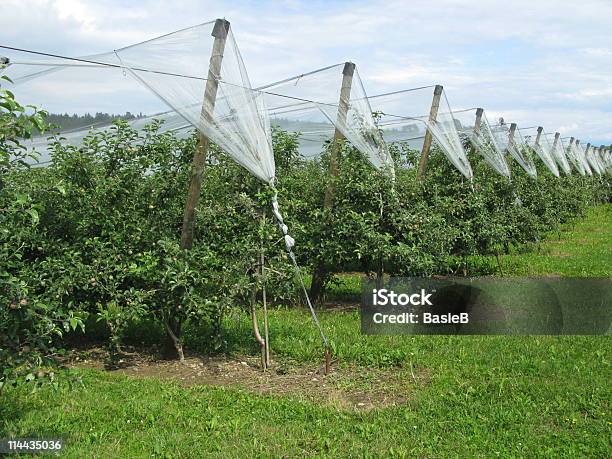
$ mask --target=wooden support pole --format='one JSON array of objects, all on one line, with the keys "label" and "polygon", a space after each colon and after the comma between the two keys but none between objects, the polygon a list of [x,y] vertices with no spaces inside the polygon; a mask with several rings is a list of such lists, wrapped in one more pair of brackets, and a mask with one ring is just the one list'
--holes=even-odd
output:
[{"label": "wooden support pole", "polygon": [[[332,209],[333,203],[335,196],[335,179],[339,174],[338,162],[341,149],[341,144],[344,136],[337,126],[334,133],[334,138],[330,154],[329,173],[331,180],[329,180],[324,199],[324,209]],[[352,81],[356,64],[350,62],[346,62],[343,69],[343,76],[338,107],[337,120],[337,125],[345,124],[349,105],[352,86]]]},{"label": "wooden support pole", "polygon": [[591,144],[589,143],[587,143],[584,153],[584,157],[585,161],[591,170],[594,172],[591,159],[590,161],[589,158],[589,156]]},{"label": "wooden support pole", "polygon": [[537,128],[537,135],[534,144],[539,144],[541,136],[543,131],[543,126],[542,128],[541,126]]},{"label": "wooden support pole", "polygon": [[517,124],[515,123],[511,123],[509,131],[509,136],[508,143],[509,147],[514,142],[514,138],[515,132],[517,128]]},{"label": "wooden support pole", "polygon": [[[417,180],[421,181],[424,176],[429,155],[431,144],[433,139],[431,131],[428,126],[425,136],[417,173]],[[435,85],[434,92],[429,117],[429,122],[432,123],[436,121],[438,112],[441,95],[444,87],[440,85]]]},{"label": "wooden support pole", "polygon": [[477,108],[476,113],[476,117],[473,131],[475,134],[479,134],[480,132],[481,127],[482,117],[484,111],[483,108]]},{"label": "wooden support pole", "polygon": [[[199,200],[203,173],[210,141],[204,134],[200,133],[198,143],[192,162],[191,178],[184,211],[183,222],[180,245],[182,249],[190,249],[193,243],[195,220],[195,211]],[[206,83],[203,103],[201,113],[201,119],[208,121],[212,118],[215,104],[223,56],[230,23],[224,19],[216,19],[212,34],[214,40],[212,52],[209,63],[208,77]]]},{"label": "wooden support pole", "polygon": [[[325,211],[332,212],[336,189],[336,181],[339,174],[339,169],[338,162],[344,136],[337,126],[335,129],[333,143],[331,146],[329,167],[328,172],[328,183],[325,191],[323,207]],[[337,125],[345,124],[348,111],[352,86],[352,82],[355,69],[355,64],[350,62],[346,62],[343,69],[343,75],[338,106],[337,121]],[[317,260],[315,265],[313,271],[310,293],[311,300],[316,303],[319,302],[323,289],[326,271],[323,260]]]},{"label": "wooden support pole", "polygon": [[559,132],[556,132],[554,137],[553,146],[552,144],[552,149],[555,150],[558,143],[559,142],[560,134]]},{"label": "wooden support pole", "polygon": [[[266,278],[265,267],[265,255],[264,242],[262,237],[260,256],[260,270],[262,290],[262,297],[264,320],[264,331],[265,353],[265,367],[270,368],[270,354],[269,331],[267,300]],[[265,213],[262,213],[262,235],[266,224],[266,217]]]},{"label": "wooden support pole", "polygon": [[[198,143],[192,161],[191,177],[184,210],[180,244],[181,248],[187,250],[192,248],[193,243],[195,220],[195,210],[199,200],[203,173],[210,140],[199,131]],[[209,69],[204,94],[204,98],[201,113],[201,120],[209,121],[212,117],[218,88],[218,83],[226,40],[230,25],[228,21],[218,18],[213,28],[212,35],[214,39],[212,51],[209,62]],[[166,326],[168,338],[165,347],[169,357],[173,345],[182,361],[181,336],[182,321],[179,314],[173,313],[168,318]]]}]

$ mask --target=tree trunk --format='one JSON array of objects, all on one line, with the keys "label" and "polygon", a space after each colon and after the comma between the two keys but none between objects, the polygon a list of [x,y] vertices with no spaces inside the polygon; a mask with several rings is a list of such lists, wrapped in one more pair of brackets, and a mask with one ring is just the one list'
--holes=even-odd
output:
[{"label": "tree trunk", "polygon": [[311,300],[314,304],[321,303],[323,295],[324,279],[326,275],[326,271],[323,262],[318,262],[313,272],[311,285],[310,292],[310,296]]},{"label": "tree trunk", "polygon": [[181,363],[185,363],[182,343],[180,339],[180,334],[181,322],[176,320],[175,318],[171,318],[165,321],[165,323],[167,334],[172,343],[172,346],[175,352],[175,358],[177,355]]}]

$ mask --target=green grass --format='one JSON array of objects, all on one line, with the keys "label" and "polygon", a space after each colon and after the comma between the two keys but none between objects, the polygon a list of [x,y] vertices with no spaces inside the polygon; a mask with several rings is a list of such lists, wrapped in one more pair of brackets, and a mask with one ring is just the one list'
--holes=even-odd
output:
[{"label": "green grass", "polygon": [[561,233],[551,233],[546,240],[539,244],[531,247],[532,251],[525,253],[516,253],[502,257],[502,264],[505,274],[525,276],[561,275],[571,277],[612,277],[612,210],[612,205],[608,204],[589,209],[585,218],[577,221],[574,225],[566,225]]},{"label": "green grass", "polygon": [[[149,379],[138,379],[92,370],[78,370],[85,384],[72,390],[63,387],[56,391],[48,387],[32,395],[26,388],[8,391],[0,402],[0,436],[63,436],[67,441],[66,457],[321,457],[608,457],[612,438],[610,337],[398,336],[361,336],[358,312],[321,312],[320,319],[334,344],[341,366],[400,368],[427,377],[425,383],[414,384],[409,376],[406,382],[411,397],[405,405],[364,412],[342,411],[322,403],[310,402],[287,395],[257,395],[237,388],[183,387],[173,383]],[[565,275],[609,276],[612,245],[610,234],[610,205],[591,210],[584,221],[562,233],[562,243],[551,240],[541,243],[541,253],[517,254],[503,258],[510,272],[521,275],[560,273]],[[271,311],[271,345],[277,359],[288,358],[314,366],[322,362],[320,340],[306,311],[280,308]],[[244,316],[226,319],[226,337],[229,351],[237,354],[254,352],[248,321]],[[192,329],[188,339],[188,349],[205,348],[205,336]],[[342,297],[359,288],[353,277],[342,282]],[[554,250],[572,254],[568,257],[556,257]]]}]

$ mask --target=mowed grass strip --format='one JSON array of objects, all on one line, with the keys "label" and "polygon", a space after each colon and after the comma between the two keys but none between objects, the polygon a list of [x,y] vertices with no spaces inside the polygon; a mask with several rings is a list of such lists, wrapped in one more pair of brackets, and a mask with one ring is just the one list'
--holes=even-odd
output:
[{"label": "mowed grass strip", "polygon": [[549,234],[543,242],[533,247],[529,253],[507,255],[502,257],[504,274],[524,276],[537,276],[560,275],[568,277],[612,277],[612,204],[607,204],[589,209],[585,218],[565,226],[562,232]]},{"label": "mowed grass strip", "polygon": [[[0,437],[61,436],[68,442],[64,457],[304,457],[608,457],[612,438],[610,337],[455,337],[361,336],[357,311],[339,312],[321,312],[321,320],[331,339],[340,365],[374,368],[397,369],[405,375],[409,395],[403,405],[365,411],[346,410],[285,394],[260,395],[237,387],[181,386],[177,383],[149,378],[134,378],[93,370],[77,370],[84,384],[71,390],[67,386],[31,393],[27,387],[5,391],[0,402]],[[608,275],[611,246],[610,205],[591,210],[586,219],[561,234],[561,244],[551,239],[540,244],[571,254],[570,261],[553,253],[532,253],[503,257],[516,274]],[[317,367],[322,359],[320,340],[306,311],[276,308],[271,315],[272,347],[276,359],[290,358]],[[230,351],[237,353],[254,351],[246,319],[227,320],[226,335]],[[203,339],[194,331],[188,338],[192,350]],[[426,382],[414,383],[411,374],[428,374]],[[365,385],[385,384],[374,379]]]}]

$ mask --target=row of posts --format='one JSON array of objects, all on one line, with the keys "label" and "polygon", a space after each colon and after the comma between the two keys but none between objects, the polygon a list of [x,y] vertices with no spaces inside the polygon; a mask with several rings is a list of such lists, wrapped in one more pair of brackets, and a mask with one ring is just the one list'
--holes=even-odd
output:
[{"label": "row of posts", "polygon": [[[181,248],[190,249],[193,243],[195,220],[195,211],[199,199],[204,169],[210,141],[204,134],[200,133],[197,148],[192,161],[192,169],[187,197],[185,205],[181,239]],[[230,23],[223,19],[218,19],[214,26],[212,34],[214,40],[201,113],[202,120],[212,120],[226,40],[229,31]],[[336,180],[339,174],[339,157],[344,136],[340,130],[336,127],[334,134],[334,141],[331,147],[329,162],[329,178],[323,204],[325,210],[329,213],[333,210],[336,187]],[[337,126],[342,126],[345,122],[349,105],[352,83],[355,67],[355,63],[347,62],[344,66],[338,106]],[[433,139],[432,133],[428,126],[426,131],[417,173],[417,179],[422,180],[425,174],[431,146]],[[315,267],[311,289],[314,300],[318,300],[322,285],[322,281],[325,274],[325,268],[322,261]],[[442,85],[435,85],[429,117],[429,125],[436,122],[443,89]],[[478,108],[476,112],[475,133],[479,133],[483,112],[483,108]],[[513,142],[517,124],[512,122],[509,129],[509,143]],[[556,132],[554,137],[553,150],[559,141],[560,133]],[[536,143],[538,143],[543,131],[543,127],[538,127]],[[575,141],[573,136],[570,140],[570,147]],[[587,143],[587,152],[591,145]]]}]

